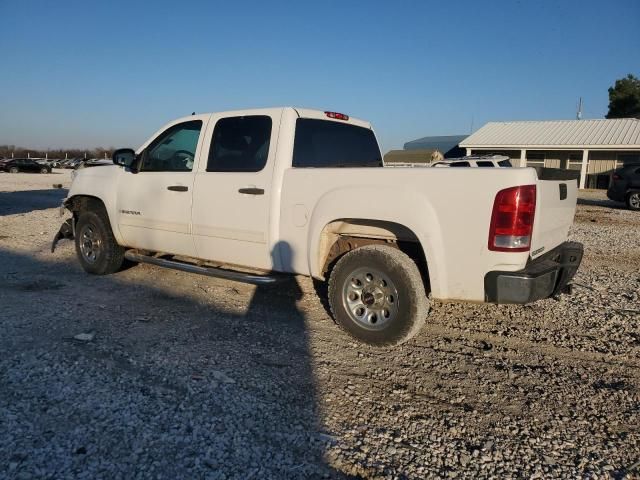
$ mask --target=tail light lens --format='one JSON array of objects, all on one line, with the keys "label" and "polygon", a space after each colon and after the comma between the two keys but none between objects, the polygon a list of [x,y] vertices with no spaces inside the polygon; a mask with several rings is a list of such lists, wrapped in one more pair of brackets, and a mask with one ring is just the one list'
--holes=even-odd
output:
[{"label": "tail light lens", "polygon": [[612,175],[612,179],[615,181],[621,180],[622,178],[621,176],[615,173]]},{"label": "tail light lens", "polygon": [[536,203],[536,185],[526,185],[506,189],[499,191],[495,198],[492,214],[488,243],[488,250],[506,252],[522,252],[529,251],[531,244],[531,237],[533,229]]}]

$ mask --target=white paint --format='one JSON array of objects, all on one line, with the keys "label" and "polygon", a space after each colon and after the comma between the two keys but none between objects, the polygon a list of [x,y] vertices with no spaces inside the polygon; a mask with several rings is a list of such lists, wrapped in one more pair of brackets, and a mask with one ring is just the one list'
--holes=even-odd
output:
[{"label": "white paint", "polygon": [[584,148],[583,153],[581,166],[580,177],[580,189],[584,189],[585,188],[587,172],[588,170],[588,164],[589,150]]}]

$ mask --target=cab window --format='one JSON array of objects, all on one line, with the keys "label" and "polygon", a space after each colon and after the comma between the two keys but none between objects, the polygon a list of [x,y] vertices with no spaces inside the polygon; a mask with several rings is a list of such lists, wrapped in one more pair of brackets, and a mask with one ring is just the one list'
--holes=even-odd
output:
[{"label": "cab window", "polygon": [[187,172],[192,171],[195,158],[195,154],[200,133],[202,126],[202,121],[197,120],[178,124],[171,127],[164,132],[145,149],[142,160],[141,171],[152,172]]},{"label": "cab window", "polygon": [[373,131],[368,128],[326,120],[303,118],[298,118],[296,122],[296,128],[293,157],[293,167],[300,168],[376,167],[383,167],[382,156]]},{"label": "cab window", "polygon": [[264,168],[268,157],[272,125],[271,117],[262,115],[231,117],[219,119],[216,124],[212,138],[206,172],[258,172]]}]

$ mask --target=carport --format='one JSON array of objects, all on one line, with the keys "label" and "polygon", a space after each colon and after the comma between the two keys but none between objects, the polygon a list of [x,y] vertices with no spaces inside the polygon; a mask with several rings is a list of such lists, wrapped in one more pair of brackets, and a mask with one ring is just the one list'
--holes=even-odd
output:
[{"label": "carport", "polygon": [[615,168],[630,163],[640,163],[640,119],[606,119],[584,120],[494,122],[488,123],[460,143],[460,147],[465,148],[467,155],[476,154],[504,154],[510,157],[514,166],[542,166],[580,171],[580,188],[607,188],[610,175]]}]

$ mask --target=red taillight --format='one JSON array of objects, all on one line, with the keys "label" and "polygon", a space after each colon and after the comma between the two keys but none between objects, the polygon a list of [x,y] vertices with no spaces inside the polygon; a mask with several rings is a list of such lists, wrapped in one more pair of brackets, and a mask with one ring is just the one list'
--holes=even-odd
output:
[{"label": "red taillight", "polygon": [[341,113],[335,112],[325,111],[326,116],[330,118],[347,121],[349,120],[349,116]]},{"label": "red taillight", "polygon": [[536,185],[526,185],[504,189],[498,192],[495,198],[491,220],[488,244],[489,250],[507,252],[520,252],[529,251],[531,244],[531,238],[534,221],[536,201]]},{"label": "red taillight", "polygon": [[612,179],[615,181],[623,179],[622,178],[621,176],[615,173],[612,175]]}]

